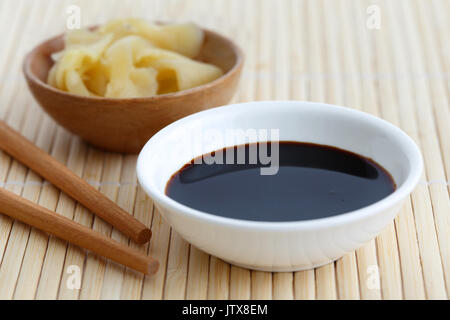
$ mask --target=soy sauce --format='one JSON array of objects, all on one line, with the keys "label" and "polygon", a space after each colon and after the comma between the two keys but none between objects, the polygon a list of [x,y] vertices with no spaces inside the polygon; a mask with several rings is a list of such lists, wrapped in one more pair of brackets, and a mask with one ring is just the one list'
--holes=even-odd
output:
[{"label": "soy sauce", "polygon": [[[250,163],[250,146],[259,150],[260,146],[248,144],[218,150],[211,155],[221,154],[222,163],[208,164],[198,158],[192,160],[173,175],[166,186],[166,194],[171,198],[189,207],[211,214],[231,218],[258,221],[296,221],[323,218],[337,215],[358,209],[379,201],[393,192],[397,186],[388,172],[373,160],[354,153],[333,147],[308,143],[281,141],[278,145],[279,162],[277,173],[272,175],[261,175],[261,169],[270,165],[258,158],[256,162]],[[245,154],[245,164],[237,163],[239,151]],[[233,162],[226,161],[228,152]],[[268,144],[268,153],[274,152]]]}]

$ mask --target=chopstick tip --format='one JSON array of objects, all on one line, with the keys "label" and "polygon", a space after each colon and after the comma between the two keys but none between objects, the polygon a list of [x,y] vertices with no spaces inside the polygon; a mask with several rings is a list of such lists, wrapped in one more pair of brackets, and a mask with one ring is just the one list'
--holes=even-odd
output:
[{"label": "chopstick tip", "polygon": [[140,244],[144,244],[150,241],[152,234],[151,230],[147,228],[140,231],[137,237],[136,242]]}]

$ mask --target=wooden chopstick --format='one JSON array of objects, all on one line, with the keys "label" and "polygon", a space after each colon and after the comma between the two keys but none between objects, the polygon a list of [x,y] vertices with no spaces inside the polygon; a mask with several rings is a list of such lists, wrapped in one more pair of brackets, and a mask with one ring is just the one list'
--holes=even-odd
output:
[{"label": "wooden chopstick", "polygon": [[2,121],[0,121],[0,148],[6,152],[78,201],[95,214],[103,219],[138,243],[142,244],[148,242],[151,237],[151,232],[148,228],[101,193],[62,164],[45,152],[37,147],[17,132],[8,126]]},{"label": "wooden chopstick", "polygon": [[62,216],[2,188],[0,188],[0,211],[10,217],[32,226],[81,247],[138,271],[148,275],[156,272],[159,266],[158,261],[145,255],[137,250],[123,245],[91,229]]}]

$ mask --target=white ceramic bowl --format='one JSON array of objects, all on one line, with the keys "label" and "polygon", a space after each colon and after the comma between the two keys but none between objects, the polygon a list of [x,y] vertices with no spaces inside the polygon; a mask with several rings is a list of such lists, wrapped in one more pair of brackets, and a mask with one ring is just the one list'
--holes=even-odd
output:
[{"label": "white ceramic bowl", "polygon": [[[172,227],[186,240],[197,247],[230,263],[256,270],[273,271],[290,271],[308,269],[326,264],[361,246],[379,233],[393,220],[403,201],[418,183],[423,167],[421,154],[416,144],[401,130],[385,121],[365,113],[342,107],[318,103],[291,101],[266,101],[230,105],[197,113],[175,122],[163,129],[151,138],[142,150],[137,163],[138,178],[143,188],[153,200],[159,211]],[[195,157],[221,148],[243,143],[262,141],[256,137],[242,137],[241,141],[228,141],[218,138],[217,132],[223,133],[231,129],[279,129],[280,140],[308,142],[338,147],[373,159],[391,173],[397,186],[396,191],[380,201],[361,209],[328,218],[291,222],[260,222],[225,218],[190,208],[171,199],[165,195],[165,186],[170,177],[186,163]]]}]

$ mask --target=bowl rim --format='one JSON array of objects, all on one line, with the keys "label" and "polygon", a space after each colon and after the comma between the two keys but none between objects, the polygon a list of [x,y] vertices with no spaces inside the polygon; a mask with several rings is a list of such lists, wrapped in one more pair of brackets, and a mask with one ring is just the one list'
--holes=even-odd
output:
[{"label": "bowl rim", "polygon": [[[167,126],[150,138],[141,151],[138,158],[136,171],[138,180],[143,189],[156,203],[160,203],[190,217],[218,225],[227,226],[239,229],[248,229],[270,231],[312,230],[334,226],[340,226],[365,219],[382,212],[398,204],[411,193],[419,182],[423,169],[423,159],[419,148],[412,138],[399,128],[385,120],[364,112],[346,107],[318,102],[304,101],[294,101],[257,101],[233,104],[210,109],[187,116]],[[145,170],[144,158],[151,147],[152,143],[178,126],[195,119],[222,112],[232,112],[233,108],[244,111],[248,108],[256,108],[261,104],[277,104],[277,110],[284,105],[310,106],[327,110],[331,108],[348,116],[364,117],[368,121],[378,124],[382,129],[390,135],[395,135],[404,147],[405,154],[411,162],[411,167],[403,183],[392,193],[378,201],[362,208],[333,216],[316,219],[293,221],[258,221],[224,217],[201,211],[182,204],[172,199],[148,182]]]},{"label": "bowl rim", "polygon": [[[23,61],[22,69],[26,78],[34,83],[44,90],[50,91],[73,99],[87,100],[99,102],[115,103],[132,102],[149,102],[164,99],[168,99],[186,95],[194,94],[218,85],[232,76],[242,68],[244,62],[245,56],[241,48],[231,39],[217,32],[199,26],[205,33],[221,39],[227,43],[232,49],[236,57],[236,61],[230,69],[218,78],[205,84],[188,89],[175,92],[146,97],[116,98],[108,98],[97,96],[88,97],[67,92],[52,86],[41,80],[31,69],[31,64],[37,53],[41,49],[47,46],[52,42],[65,36],[66,32],[57,35],[47,39],[34,46],[26,55]],[[90,29],[98,27],[98,25],[84,27]]]}]

